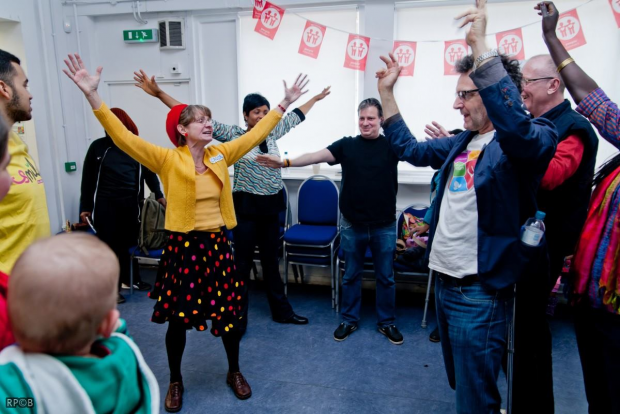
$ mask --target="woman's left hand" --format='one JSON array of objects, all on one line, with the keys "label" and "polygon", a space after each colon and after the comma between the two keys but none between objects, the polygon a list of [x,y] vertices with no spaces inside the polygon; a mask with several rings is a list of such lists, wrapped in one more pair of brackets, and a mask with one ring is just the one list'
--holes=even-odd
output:
[{"label": "woman's left hand", "polygon": [[313,97],[314,100],[318,102],[319,101],[320,101],[330,94],[331,92],[330,90],[331,86],[327,86],[329,87],[324,88],[322,92]]},{"label": "woman's left hand", "polygon": [[278,169],[283,167],[284,165],[283,161],[278,157],[274,155],[257,155],[256,160],[260,165],[271,168]]},{"label": "woman's left hand", "polygon": [[307,85],[309,81],[306,75],[299,74],[296,80],[293,85],[289,88],[287,85],[286,81],[283,80],[285,90],[285,94],[284,101],[290,105],[298,99],[304,94],[307,93],[307,90],[303,90]]}]

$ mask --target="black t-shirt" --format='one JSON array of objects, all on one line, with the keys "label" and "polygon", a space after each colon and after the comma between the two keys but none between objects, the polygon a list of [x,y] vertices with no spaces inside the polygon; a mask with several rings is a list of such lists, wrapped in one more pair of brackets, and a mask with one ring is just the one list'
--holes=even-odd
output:
[{"label": "black t-shirt", "polygon": [[389,223],[395,221],[396,205],[396,198],[398,187],[398,180],[397,166],[399,161],[385,137],[381,135],[376,139],[365,139],[359,135],[355,137],[346,137],[339,140],[327,147],[336,160],[332,165],[342,164],[342,177],[339,206],[341,212],[346,219],[353,223],[366,224],[378,224]]}]

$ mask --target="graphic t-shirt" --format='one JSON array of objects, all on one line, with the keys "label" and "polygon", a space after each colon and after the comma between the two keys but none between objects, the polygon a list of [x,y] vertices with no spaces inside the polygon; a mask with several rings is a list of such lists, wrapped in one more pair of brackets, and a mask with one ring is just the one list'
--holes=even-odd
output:
[{"label": "graphic t-shirt", "polygon": [[484,147],[494,138],[495,130],[484,134],[475,136],[464,151],[455,158],[442,200],[437,227],[429,260],[429,267],[434,270],[455,277],[460,278],[478,273],[477,257],[478,253],[478,219],[477,202],[474,184],[474,170],[480,154]]},{"label": "graphic t-shirt", "polygon": [[0,203],[0,271],[9,274],[15,262],[24,250],[37,239],[50,236],[50,227],[43,180],[34,162],[28,153],[27,146],[12,130],[9,134],[8,150],[12,158],[8,167],[8,171],[12,178],[12,184],[7,195]]}]

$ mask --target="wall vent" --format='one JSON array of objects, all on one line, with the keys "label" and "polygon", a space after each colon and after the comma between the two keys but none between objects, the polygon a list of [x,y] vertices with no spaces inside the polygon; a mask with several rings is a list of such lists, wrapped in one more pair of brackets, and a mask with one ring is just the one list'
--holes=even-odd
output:
[{"label": "wall vent", "polygon": [[167,19],[159,21],[160,45],[160,50],[177,49],[185,49],[184,28],[184,19]]}]

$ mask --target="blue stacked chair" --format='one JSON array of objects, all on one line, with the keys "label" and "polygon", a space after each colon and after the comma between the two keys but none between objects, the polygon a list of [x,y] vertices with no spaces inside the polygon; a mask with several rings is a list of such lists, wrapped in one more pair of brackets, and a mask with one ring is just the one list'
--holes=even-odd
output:
[{"label": "blue stacked chair", "polygon": [[288,283],[288,264],[304,266],[323,267],[329,267],[330,271],[332,288],[332,309],[335,305],[335,260],[339,242],[339,191],[335,183],[327,177],[322,175],[314,175],[303,181],[298,190],[298,223],[286,230],[284,236],[284,282],[286,291]]}]

